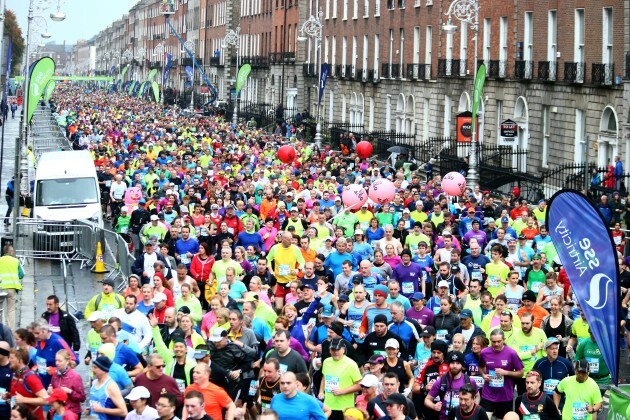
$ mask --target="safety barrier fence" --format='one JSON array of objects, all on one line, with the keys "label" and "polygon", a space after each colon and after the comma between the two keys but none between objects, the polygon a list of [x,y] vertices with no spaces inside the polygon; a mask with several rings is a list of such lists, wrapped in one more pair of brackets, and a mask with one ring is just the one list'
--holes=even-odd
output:
[{"label": "safety barrier fence", "polygon": [[40,106],[35,111],[30,130],[30,134],[31,144],[36,158],[39,158],[43,153],[55,151],[72,150],[71,145],[65,135],[65,129],[60,127],[55,117],[51,112],[50,108]]},{"label": "safety barrier fence", "polygon": [[16,230],[17,236],[13,241],[16,257],[26,264],[31,259],[57,260],[62,264],[64,281],[65,304],[67,308],[72,308],[76,311],[84,307],[87,301],[80,301],[79,297],[75,296],[74,304],[68,302],[67,279],[67,264],[78,261],[81,270],[88,269],[97,273],[101,273],[109,279],[119,280],[117,290],[122,291],[126,287],[128,277],[131,273],[131,268],[135,260],[125,239],[115,232],[102,228],[95,224],[87,221],[77,221],[65,222],[25,218],[19,218]]}]

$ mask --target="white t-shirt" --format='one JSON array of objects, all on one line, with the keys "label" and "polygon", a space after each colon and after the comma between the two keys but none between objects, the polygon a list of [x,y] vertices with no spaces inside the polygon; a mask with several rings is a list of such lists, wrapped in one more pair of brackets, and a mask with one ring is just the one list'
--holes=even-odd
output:
[{"label": "white t-shirt", "polygon": [[146,406],[142,414],[137,414],[135,409],[129,412],[125,418],[125,420],[155,420],[160,418],[160,417],[156,409],[149,406]]},{"label": "white t-shirt", "polygon": [[114,199],[119,200],[123,199],[124,195],[126,191],[127,187],[126,183],[121,181],[120,183],[116,182],[112,183],[110,189],[111,194]]}]

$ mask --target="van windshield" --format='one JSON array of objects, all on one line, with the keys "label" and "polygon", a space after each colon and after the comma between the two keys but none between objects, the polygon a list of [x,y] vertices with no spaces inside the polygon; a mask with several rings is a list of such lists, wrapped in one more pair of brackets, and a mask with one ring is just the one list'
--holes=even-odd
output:
[{"label": "van windshield", "polygon": [[88,204],[99,203],[99,195],[97,186],[94,178],[76,178],[74,179],[55,179],[39,180],[37,183],[37,189],[36,206],[48,206],[69,205]]}]

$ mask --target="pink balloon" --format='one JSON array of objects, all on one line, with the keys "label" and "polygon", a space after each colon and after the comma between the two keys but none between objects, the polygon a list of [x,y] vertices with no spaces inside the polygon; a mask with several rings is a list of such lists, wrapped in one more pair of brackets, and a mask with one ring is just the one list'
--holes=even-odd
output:
[{"label": "pink balloon", "polygon": [[457,172],[450,172],[444,176],[441,183],[443,190],[452,196],[461,196],[464,192],[466,188],[466,179],[461,173]]},{"label": "pink balloon", "polygon": [[392,201],[394,197],[396,192],[396,188],[394,184],[390,180],[383,178],[378,179],[371,184],[368,190],[368,194],[371,199],[376,203],[382,205],[387,204]]},{"label": "pink balloon", "polygon": [[352,209],[358,209],[368,200],[368,196],[367,191],[360,185],[356,184],[352,184],[343,189],[342,196],[342,200],[345,207]]}]

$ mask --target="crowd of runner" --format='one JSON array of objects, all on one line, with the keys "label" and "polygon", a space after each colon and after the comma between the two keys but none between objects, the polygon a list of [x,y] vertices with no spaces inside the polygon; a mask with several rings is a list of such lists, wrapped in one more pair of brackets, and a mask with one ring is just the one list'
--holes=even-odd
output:
[{"label": "crowd of runner", "polygon": [[[570,280],[560,265],[545,224],[546,202],[528,203],[517,191],[498,200],[476,187],[452,198],[441,189],[439,175],[425,181],[408,167],[406,155],[391,163],[356,157],[352,135],[345,139],[344,153],[306,143],[301,128],[286,122],[272,136],[247,124],[236,127],[219,117],[193,115],[123,95],[61,87],[53,97],[55,109],[74,147],[91,151],[98,174],[103,210],[115,231],[125,238],[136,257],[124,291],[117,293],[114,281],[102,280],[102,289],[88,302],[83,315],[92,328],[82,338],[72,317],[59,308],[59,298],[50,295],[43,318],[28,327],[4,332],[0,346],[0,417],[16,419],[76,419],[89,414],[101,419],[322,419],[345,420],[390,419],[595,419],[611,376],[571,289]],[[379,207],[370,201],[359,209],[345,209],[340,196],[345,186],[356,183],[367,187],[378,178],[391,178],[397,189],[394,200]],[[278,161],[277,147],[291,143],[298,155],[290,165]],[[89,379],[74,371],[78,364],[91,365]]]}]

